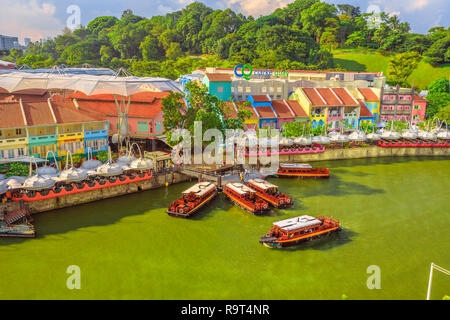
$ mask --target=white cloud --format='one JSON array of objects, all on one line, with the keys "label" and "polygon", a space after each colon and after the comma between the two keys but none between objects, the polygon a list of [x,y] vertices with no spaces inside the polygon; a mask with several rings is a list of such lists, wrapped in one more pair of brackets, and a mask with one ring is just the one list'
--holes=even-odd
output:
[{"label": "white cloud", "polygon": [[228,3],[232,6],[236,7],[242,12],[247,15],[251,15],[255,17],[258,17],[262,15],[266,15],[271,13],[277,9],[277,8],[281,8],[292,2],[292,0],[229,0]]},{"label": "white cloud", "polygon": [[21,43],[24,37],[28,37],[35,41],[48,36],[54,36],[60,33],[64,26],[64,25],[59,19],[55,17],[56,8],[55,5],[49,2],[44,2],[40,4],[35,0],[2,0],[1,3],[2,8],[0,12],[0,34],[14,36],[18,36]]}]

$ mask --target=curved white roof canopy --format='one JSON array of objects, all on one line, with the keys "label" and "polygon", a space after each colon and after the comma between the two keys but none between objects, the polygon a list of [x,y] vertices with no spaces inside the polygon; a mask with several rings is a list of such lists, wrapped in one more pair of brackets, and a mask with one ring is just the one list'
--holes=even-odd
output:
[{"label": "curved white roof canopy", "polygon": [[115,94],[125,96],[129,96],[135,93],[146,91],[156,92],[169,91],[173,91],[182,92],[179,84],[172,80],[158,77],[133,77],[135,76],[123,77],[102,75],[98,76],[92,75],[67,74],[31,73],[21,72],[0,74],[0,87],[10,92],[29,89],[65,89],[83,92],[85,95],[102,94]]}]

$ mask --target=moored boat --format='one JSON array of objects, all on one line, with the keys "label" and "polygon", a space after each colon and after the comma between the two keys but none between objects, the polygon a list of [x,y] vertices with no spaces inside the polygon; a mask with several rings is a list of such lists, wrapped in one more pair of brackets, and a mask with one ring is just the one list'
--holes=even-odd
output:
[{"label": "moored boat", "polygon": [[329,178],[329,170],[326,168],[313,168],[310,164],[287,163],[281,163],[278,170],[276,174],[279,177],[284,177],[307,178]]},{"label": "moored boat", "polygon": [[34,227],[30,223],[12,224],[8,224],[4,221],[0,221],[0,237],[24,237],[28,238],[35,237],[35,231]]},{"label": "moored boat", "polygon": [[285,194],[278,191],[278,186],[277,186],[265,180],[261,179],[250,179],[247,183],[248,186],[256,191],[256,195],[262,199],[268,202],[268,203],[276,208],[286,208],[292,206],[293,202],[291,198]]},{"label": "moored boat", "polygon": [[277,248],[292,246],[307,241],[327,236],[332,233],[340,231],[341,229],[339,222],[330,218],[323,216],[315,218],[307,215],[300,216],[275,222],[269,232],[260,239],[260,243],[268,247]]},{"label": "moored boat", "polygon": [[170,216],[179,217],[189,217],[195,213],[208,203],[215,198],[218,192],[216,185],[210,182],[200,182],[191,187],[183,192],[182,197],[173,202],[168,208],[167,212]]},{"label": "moored boat", "polygon": [[236,205],[247,211],[256,215],[264,213],[270,209],[268,203],[260,198],[256,195],[256,191],[249,187],[241,183],[228,183],[225,188],[224,192],[231,201]]}]

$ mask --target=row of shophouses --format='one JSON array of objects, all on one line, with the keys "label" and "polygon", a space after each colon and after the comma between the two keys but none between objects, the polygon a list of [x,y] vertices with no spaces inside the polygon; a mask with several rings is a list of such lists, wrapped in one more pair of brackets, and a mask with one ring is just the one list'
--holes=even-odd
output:
[{"label": "row of shophouses", "polygon": [[[112,135],[118,133],[118,114],[121,106],[116,105],[116,101],[114,95],[103,95],[89,96],[79,93],[73,93],[67,96],[51,94],[44,90],[27,90],[26,92],[14,93],[0,93],[0,164],[31,156],[38,158],[45,158],[49,152],[53,152],[59,161],[70,151],[72,155],[76,155],[86,158],[90,152],[94,156],[103,151],[107,151]],[[163,118],[161,107],[161,99],[169,92],[160,92],[158,93],[146,93],[134,95],[128,109],[128,124],[130,136],[140,139],[154,139],[162,136],[164,131],[162,124]]]},{"label": "row of shophouses", "polygon": [[314,128],[320,125],[329,125],[336,129],[341,121],[351,128],[357,128],[364,122],[392,121],[417,122],[424,120],[427,103],[426,99],[415,93],[414,88],[408,89],[397,87],[393,88],[386,86],[384,77],[378,73],[299,71],[279,72],[287,77],[273,77],[274,71],[269,77],[246,80],[236,76],[233,69],[221,68],[195,70],[194,74],[184,76],[180,78],[180,82],[183,87],[187,81],[197,81],[208,87],[209,92],[225,102],[235,110],[245,101],[250,102],[252,117],[246,121],[245,127],[250,128],[270,126],[274,128],[281,129],[284,123],[292,121],[309,121]]}]

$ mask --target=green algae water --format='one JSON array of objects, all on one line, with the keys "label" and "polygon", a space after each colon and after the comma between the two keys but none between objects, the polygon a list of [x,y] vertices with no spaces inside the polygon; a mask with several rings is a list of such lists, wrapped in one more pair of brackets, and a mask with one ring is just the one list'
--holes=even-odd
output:
[{"label": "green algae water", "polygon": [[[40,214],[34,217],[38,235],[36,239],[0,239],[0,299],[341,299],[344,294],[350,299],[426,299],[430,262],[450,269],[450,216],[449,212],[450,158],[383,158],[313,163],[331,168],[332,177],[326,180],[269,179],[295,200],[294,206],[286,210],[276,210],[269,215],[260,217],[251,215],[234,206],[221,194],[204,210],[191,219],[170,218],[164,211],[192,182]],[[267,248],[259,244],[259,239],[271,226],[272,222],[303,214],[332,216],[340,221],[344,229],[341,233],[296,247],[280,250]],[[431,299],[439,299],[450,294],[450,277],[434,272]],[[81,290],[68,290],[66,268],[77,264],[81,270]],[[366,282],[369,276],[366,269],[372,265],[379,266],[381,274],[381,289],[368,289]]]}]

